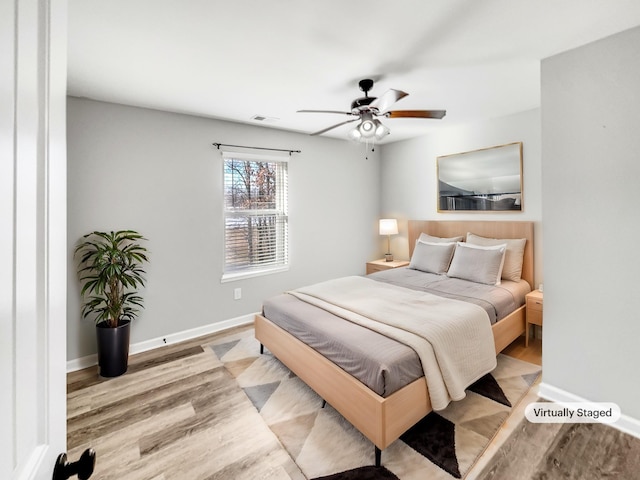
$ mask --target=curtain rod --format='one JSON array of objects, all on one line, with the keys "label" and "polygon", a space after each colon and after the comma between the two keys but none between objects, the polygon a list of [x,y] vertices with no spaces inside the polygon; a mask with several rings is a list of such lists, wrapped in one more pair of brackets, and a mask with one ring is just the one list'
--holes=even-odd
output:
[{"label": "curtain rod", "polygon": [[242,148],[255,149],[273,151],[288,152],[290,157],[292,153],[301,153],[301,150],[281,149],[263,147],[259,147],[247,146],[227,144],[217,143],[213,143],[212,145],[217,147],[218,151],[221,146],[233,147]]}]

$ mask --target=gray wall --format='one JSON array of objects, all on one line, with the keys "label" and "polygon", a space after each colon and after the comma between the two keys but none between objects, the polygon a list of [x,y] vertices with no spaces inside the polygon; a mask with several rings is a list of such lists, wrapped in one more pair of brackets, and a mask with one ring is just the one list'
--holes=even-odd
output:
[{"label": "gray wall", "polygon": [[[450,127],[429,135],[411,140],[385,145],[382,150],[381,165],[381,216],[399,217],[400,235],[392,238],[392,250],[397,258],[408,258],[407,219],[435,220],[514,220],[535,222],[535,269],[536,285],[543,281],[542,260],[542,247],[540,111],[536,109],[505,117],[461,126]],[[477,212],[437,213],[437,180],[436,157],[440,156],[515,142],[523,141],[523,211],[519,213],[483,213]]]},{"label": "gray wall", "polygon": [[[78,281],[71,254],[78,239],[89,231],[131,228],[142,232],[149,240],[148,285],[144,292],[146,308],[131,330],[133,344],[233,319],[259,311],[263,299],[284,290],[338,276],[364,273],[366,261],[380,257],[384,251],[377,234],[380,184],[378,152],[365,156],[364,146],[343,141],[227,122],[74,98],[68,98],[68,240],[70,257],[68,283],[67,360],[74,360],[95,353],[94,323],[81,319]],[[290,242],[291,269],[287,272],[221,284],[222,262],[222,167],[219,153],[212,142],[303,150],[301,154],[294,154],[289,162]],[[242,287],[242,300],[233,300],[233,289]]]},{"label": "gray wall", "polygon": [[640,297],[640,251],[636,244],[640,231],[640,215],[638,211],[638,180],[640,176],[640,61],[640,27],[545,60],[542,64],[542,88],[543,198],[545,257],[545,303],[543,339],[543,380],[545,384],[589,400],[618,403],[624,414],[640,420],[638,369],[640,362],[640,315],[637,304]]}]

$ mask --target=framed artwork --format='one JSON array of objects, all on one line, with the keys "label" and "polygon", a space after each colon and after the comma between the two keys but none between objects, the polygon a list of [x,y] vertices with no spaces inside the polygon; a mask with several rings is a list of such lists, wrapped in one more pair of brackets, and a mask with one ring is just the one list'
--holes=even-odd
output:
[{"label": "framed artwork", "polygon": [[495,211],[522,211],[522,164],[523,154],[522,141],[509,144],[437,157],[438,196],[437,203],[439,212],[476,211],[490,212]]}]

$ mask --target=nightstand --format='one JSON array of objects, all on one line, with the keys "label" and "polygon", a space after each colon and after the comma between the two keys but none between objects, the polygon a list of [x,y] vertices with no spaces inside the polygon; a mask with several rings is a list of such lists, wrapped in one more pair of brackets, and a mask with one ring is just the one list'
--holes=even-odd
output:
[{"label": "nightstand", "polygon": [[405,260],[393,261],[387,262],[385,259],[383,259],[367,262],[366,267],[366,275],[380,271],[401,267],[408,266],[410,262]]},{"label": "nightstand", "polygon": [[543,293],[537,289],[525,295],[526,303],[525,340],[525,346],[528,347],[530,329],[530,325],[537,325],[542,326],[543,322]]}]

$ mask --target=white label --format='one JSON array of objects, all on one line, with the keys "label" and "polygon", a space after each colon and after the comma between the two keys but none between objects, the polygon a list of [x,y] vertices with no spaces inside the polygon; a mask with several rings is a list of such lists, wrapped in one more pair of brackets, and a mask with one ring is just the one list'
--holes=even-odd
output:
[{"label": "white label", "polygon": [[528,405],[525,410],[525,415],[528,420],[533,423],[614,423],[620,419],[621,411],[618,405],[614,403],[575,402],[565,403],[536,402]]}]

